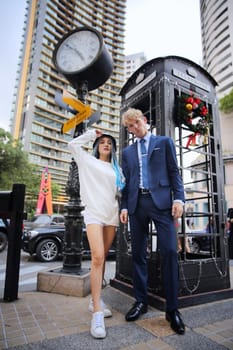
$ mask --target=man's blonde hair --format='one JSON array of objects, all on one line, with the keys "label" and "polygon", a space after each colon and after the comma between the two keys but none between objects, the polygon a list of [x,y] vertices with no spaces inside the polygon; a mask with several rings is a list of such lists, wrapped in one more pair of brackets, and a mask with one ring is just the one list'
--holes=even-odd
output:
[{"label": "man's blonde hair", "polygon": [[143,114],[141,110],[133,108],[129,108],[127,111],[122,114],[122,124],[127,127],[127,126],[130,121],[134,121],[139,119],[143,117]]}]

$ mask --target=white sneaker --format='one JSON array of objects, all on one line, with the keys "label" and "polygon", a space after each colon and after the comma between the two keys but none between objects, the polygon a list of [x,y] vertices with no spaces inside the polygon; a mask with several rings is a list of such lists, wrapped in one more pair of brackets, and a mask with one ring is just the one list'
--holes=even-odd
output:
[{"label": "white sneaker", "polygon": [[[112,316],[112,312],[111,311],[106,305],[102,299],[100,299],[100,305],[102,310],[104,314],[104,316],[105,318],[110,317]],[[94,311],[93,301],[91,297],[89,304],[89,308],[88,306],[89,311],[93,313]]]},{"label": "white sneaker", "polygon": [[101,310],[100,312],[97,312],[93,313],[91,324],[91,331],[90,329],[91,335],[95,338],[104,338],[106,337],[106,333],[104,321],[104,314]]}]

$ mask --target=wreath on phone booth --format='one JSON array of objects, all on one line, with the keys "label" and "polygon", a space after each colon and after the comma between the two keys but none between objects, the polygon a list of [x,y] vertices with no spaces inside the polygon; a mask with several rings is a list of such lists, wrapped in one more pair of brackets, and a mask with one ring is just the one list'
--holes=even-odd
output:
[{"label": "wreath on phone booth", "polygon": [[177,97],[177,109],[176,122],[178,126],[184,125],[189,130],[194,133],[190,135],[186,145],[186,147],[193,146],[197,145],[196,137],[201,135],[208,136],[209,124],[211,120],[211,116],[205,103],[198,98],[193,95],[182,94]]}]

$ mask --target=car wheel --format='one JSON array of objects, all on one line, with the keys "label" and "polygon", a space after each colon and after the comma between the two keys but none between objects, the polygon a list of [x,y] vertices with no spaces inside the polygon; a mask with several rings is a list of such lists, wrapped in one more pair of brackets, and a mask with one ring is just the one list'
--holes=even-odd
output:
[{"label": "car wheel", "polygon": [[7,239],[7,235],[5,233],[1,232],[0,233],[0,252],[4,251],[7,246],[8,241]]},{"label": "car wheel", "polygon": [[59,246],[57,242],[55,240],[51,239],[47,239],[42,241],[37,245],[36,252],[36,254],[38,259],[43,262],[51,262],[56,260],[58,256],[59,252]]},{"label": "car wheel", "polygon": [[198,242],[193,239],[191,240],[193,241],[189,242],[189,244],[191,253],[197,254],[200,253],[200,246]]}]

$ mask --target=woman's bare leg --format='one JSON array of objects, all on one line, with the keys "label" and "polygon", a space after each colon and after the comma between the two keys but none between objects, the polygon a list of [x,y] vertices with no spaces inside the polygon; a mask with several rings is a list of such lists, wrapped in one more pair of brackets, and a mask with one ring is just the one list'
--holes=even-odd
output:
[{"label": "woman's bare leg", "polygon": [[103,271],[102,280],[104,279],[105,269],[105,264],[106,260],[109,250],[111,247],[113,241],[115,237],[116,231],[116,227],[114,226],[104,226],[103,229],[104,248],[105,260],[104,259]]},{"label": "woman's bare leg", "polygon": [[100,311],[101,309],[100,301],[102,285],[105,269],[105,261],[115,236],[115,232],[116,230],[115,226],[104,226],[96,224],[88,224],[87,227],[87,237],[89,242],[91,253],[91,291],[93,302],[94,312]]},{"label": "woman's bare leg", "polygon": [[93,302],[94,312],[101,311],[100,300],[102,285],[103,270],[105,258],[104,248],[103,231],[103,226],[96,224],[88,224],[87,227],[87,237],[89,242],[91,253],[91,291]]}]

